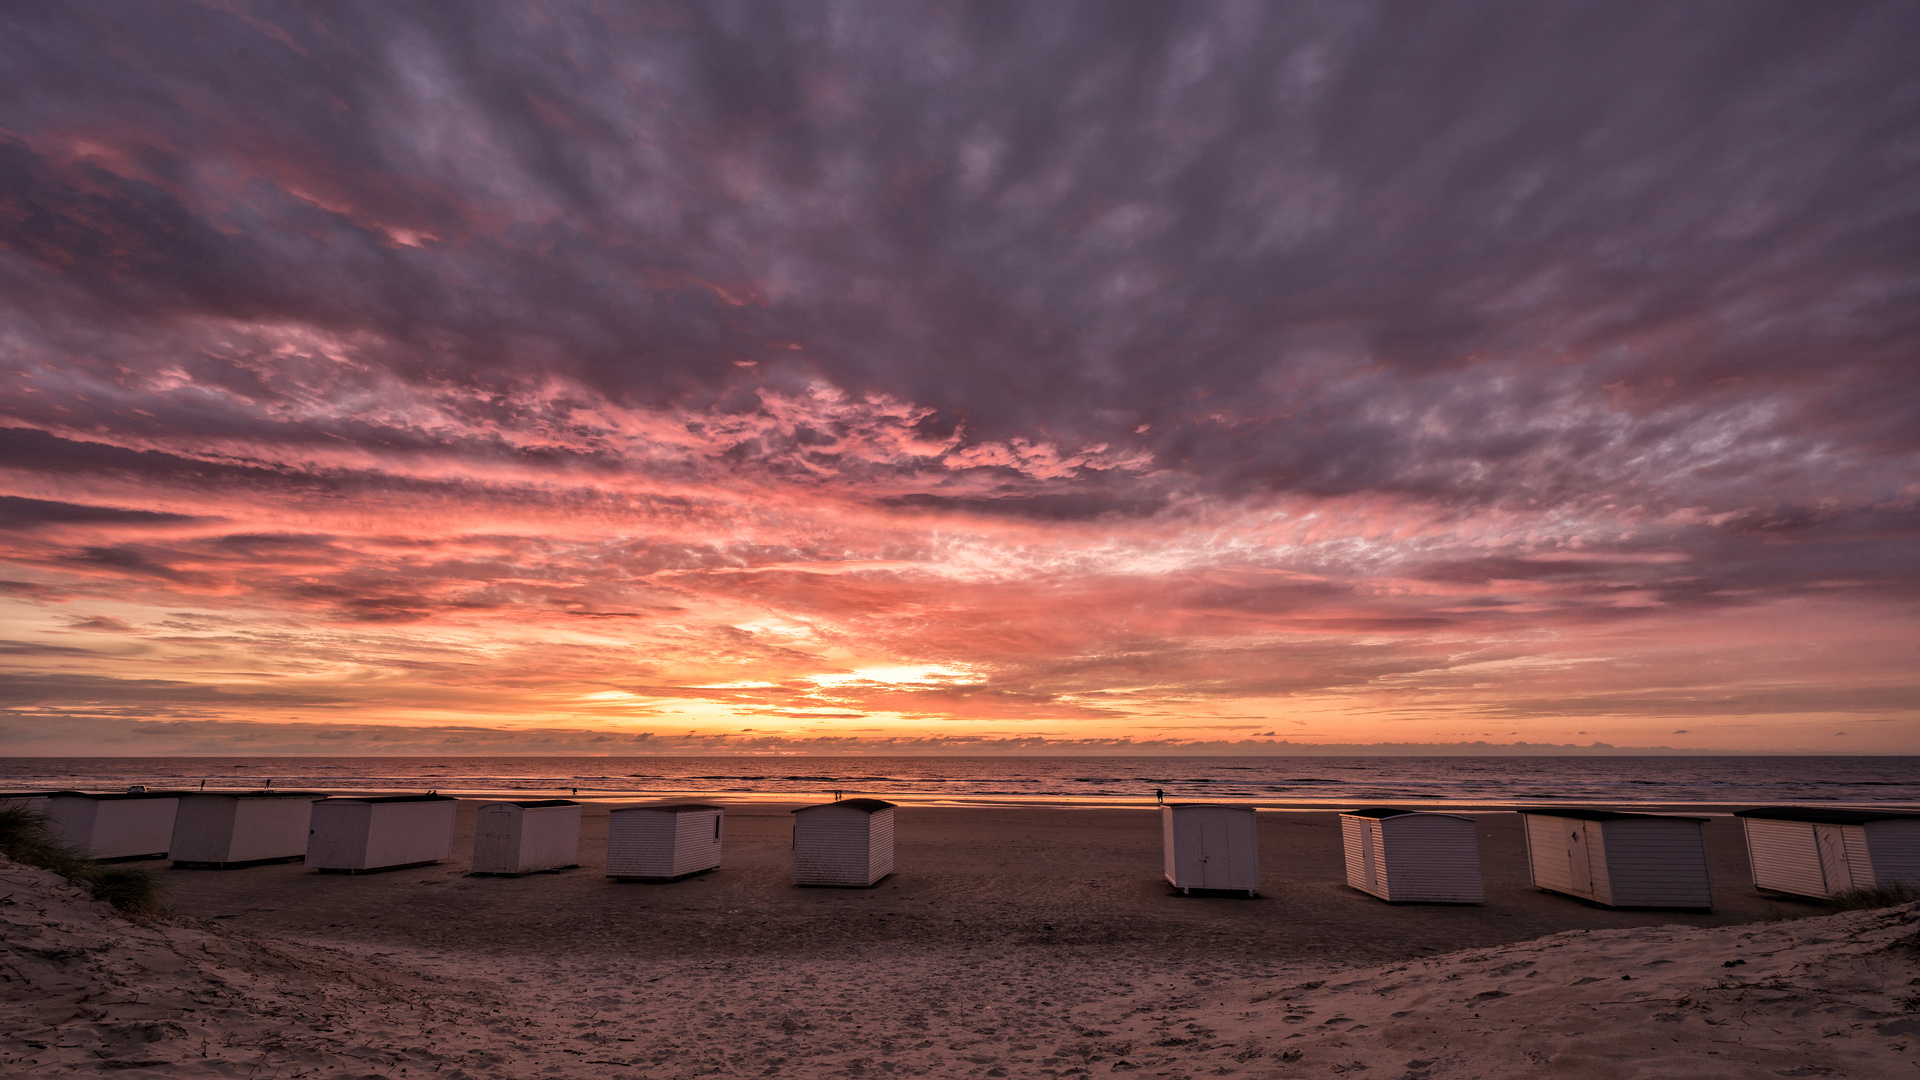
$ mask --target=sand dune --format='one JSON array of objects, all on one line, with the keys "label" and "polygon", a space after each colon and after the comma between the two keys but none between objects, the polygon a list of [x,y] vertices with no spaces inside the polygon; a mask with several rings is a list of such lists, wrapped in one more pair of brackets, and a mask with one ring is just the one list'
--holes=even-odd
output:
[{"label": "sand dune", "polygon": [[334,950],[273,942],[221,931],[217,926],[129,921],[56,876],[0,858],[0,927],[4,935],[5,968],[0,970],[0,1076],[120,1075],[187,1076],[401,1075],[392,1068],[411,1064],[421,1076],[450,1060],[439,1047],[460,1045],[474,1008],[460,1001],[458,982],[427,982],[396,969]]},{"label": "sand dune", "polygon": [[[1920,904],[1897,909],[1709,930],[1670,926],[1566,933],[1479,953],[1456,954],[1416,964],[1370,969],[1278,987],[1251,996],[1248,1009],[1194,1010],[1223,1037],[1244,1032],[1248,1046],[1308,1074],[1376,1069],[1375,1075],[1585,1078],[1811,1076],[1890,1077],[1920,1073]],[[1292,1033],[1274,1034],[1274,1014]]]},{"label": "sand dune", "polygon": [[1920,906],[1793,921],[1718,927],[1651,926],[1578,931],[1398,965],[1278,964],[1252,956],[1184,962],[1065,943],[989,949],[939,938],[747,955],[645,957],[589,950],[485,957],[468,951],[297,943],[229,931],[210,921],[131,923],[48,873],[0,862],[0,927],[5,927],[0,1076],[337,1077],[1061,1076],[1080,1075],[1427,1078],[1482,1077],[1899,1077],[1920,1071]]}]

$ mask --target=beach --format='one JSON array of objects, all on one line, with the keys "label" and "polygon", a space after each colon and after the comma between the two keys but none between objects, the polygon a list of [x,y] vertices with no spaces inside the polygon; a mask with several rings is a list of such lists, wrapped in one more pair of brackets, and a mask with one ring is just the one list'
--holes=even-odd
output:
[{"label": "beach", "polygon": [[608,805],[584,807],[580,869],[513,879],[466,877],[476,803],[462,800],[451,860],[435,866],[349,877],[321,876],[295,863],[230,871],[167,871],[165,881],[181,911],[240,929],[292,940],[543,955],[612,952],[643,958],[723,957],[928,943],[982,950],[1025,946],[1097,948],[1174,960],[1209,961],[1217,957],[1385,962],[1423,954],[1497,945],[1570,929],[1600,929],[1666,923],[1702,926],[1751,921],[1790,901],[1767,901],[1750,888],[1739,826],[1731,817],[1712,818],[1708,831],[1718,895],[1715,913],[1609,911],[1530,887],[1517,814],[1478,813],[1488,903],[1484,907],[1389,906],[1346,887],[1337,815],[1325,812],[1264,812],[1259,815],[1264,882],[1259,900],[1180,897],[1162,879],[1160,815],[1153,809],[901,806],[896,810],[897,874],[872,890],[797,889],[790,880],[790,802],[746,802],[727,805],[725,863],[721,871],[669,885],[617,884],[602,878]]},{"label": "beach", "polygon": [[1920,1059],[1920,1016],[1901,1002],[1920,991],[1920,951],[1887,947],[1915,930],[1913,909],[1774,922],[1755,921],[1814,908],[1753,891],[1737,823],[1718,816],[1707,826],[1717,896],[1715,912],[1611,911],[1530,888],[1516,814],[1477,812],[1488,898],[1484,907],[1388,905],[1344,886],[1335,815],[1318,812],[1260,814],[1263,882],[1260,899],[1179,896],[1160,879],[1159,815],[1150,809],[900,807],[896,874],[871,890],[794,889],[788,872],[789,803],[730,805],[723,869],[667,885],[613,883],[601,876],[607,806],[586,807],[581,868],[511,879],[466,877],[475,802],[461,805],[453,860],[438,865],[359,876],[318,875],[296,864],[162,873],[180,919],[151,927],[130,923],[23,868],[7,867],[7,886],[37,899],[0,904],[13,959],[2,1067],[33,1075],[470,1076],[1019,1076],[1096,1074],[1391,1077],[1620,1076],[1897,1075]]}]

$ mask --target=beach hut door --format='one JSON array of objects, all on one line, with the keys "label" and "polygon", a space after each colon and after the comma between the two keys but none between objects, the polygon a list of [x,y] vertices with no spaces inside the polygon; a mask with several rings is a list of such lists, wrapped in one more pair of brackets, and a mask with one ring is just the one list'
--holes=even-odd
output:
[{"label": "beach hut door", "polygon": [[1814,828],[1817,848],[1826,891],[1831,894],[1852,888],[1852,880],[1846,854],[1843,829],[1839,826],[1817,825]]},{"label": "beach hut door", "polygon": [[1234,888],[1236,862],[1232,831],[1228,822],[1207,814],[1199,822],[1197,853],[1200,888]]},{"label": "beach hut door", "polygon": [[1580,894],[1592,894],[1593,887],[1587,843],[1587,822],[1576,820],[1567,821],[1569,873],[1574,891]]}]

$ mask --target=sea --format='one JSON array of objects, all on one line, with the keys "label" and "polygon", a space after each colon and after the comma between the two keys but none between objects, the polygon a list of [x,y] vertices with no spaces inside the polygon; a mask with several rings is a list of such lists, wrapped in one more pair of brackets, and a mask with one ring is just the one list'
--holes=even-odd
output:
[{"label": "sea", "polygon": [[1920,757],[1701,756],[1537,757],[799,757],[786,756],[662,757],[410,757],[0,758],[0,792],[71,789],[111,792],[129,789],[233,791],[271,789],[350,793],[426,793],[486,797],[639,800],[686,796],[795,801],[864,796],[914,803],[1140,806],[1160,799],[1301,808],[1392,804],[1483,806],[1574,803],[1629,807],[1819,804],[1920,807]]}]

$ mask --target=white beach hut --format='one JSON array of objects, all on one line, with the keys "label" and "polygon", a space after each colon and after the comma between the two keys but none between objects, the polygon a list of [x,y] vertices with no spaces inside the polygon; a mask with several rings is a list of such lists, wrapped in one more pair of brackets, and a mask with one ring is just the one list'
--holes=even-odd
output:
[{"label": "white beach hut", "polygon": [[169,850],[178,803],[178,792],[133,792],[110,794],[92,794],[73,791],[49,793],[46,810],[55,838],[93,859],[112,859],[165,857]]},{"label": "white beach hut", "polygon": [[457,800],[449,796],[427,794],[377,797],[333,797],[314,802],[305,864],[322,872],[362,872],[401,868],[444,860],[450,856]]},{"label": "white beach hut", "polygon": [[1765,807],[1736,812],[1743,822],[1754,883],[1757,888],[1808,897],[1825,898],[1850,889],[1901,884],[1920,888],[1920,814],[1799,807]]},{"label": "white beach hut", "polygon": [[1713,892],[1704,834],[1705,818],[1556,807],[1522,811],[1532,883],[1539,888],[1586,899],[1611,907],[1678,908],[1703,911],[1712,910]]},{"label": "white beach hut", "polygon": [[49,807],[50,792],[0,792],[0,808],[17,807],[34,814],[47,815]]},{"label": "white beach hut", "polygon": [[1190,894],[1192,889],[1238,891],[1254,896],[1259,885],[1259,866],[1256,811],[1250,807],[1219,804],[1166,804],[1162,809],[1164,865],[1165,877],[1174,887]]},{"label": "white beach hut", "polygon": [[659,804],[615,809],[610,814],[605,875],[622,881],[664,882],[676,880],[721,867],[724,811],[720,806],[701,804]]},{"label": "white beach hut", "polygon": [[894,804],[880,800],[859,798],[799,808],[793,811],[793,869],[795,886],[872,887],[892,873],[894,866]]},{"label": "white beach hut", "polygon": [[1389,808],[1367,808],[1342,813],[1341,818],[1347,883],[1352,887],[1390,902],[1481,904],[1485,899],[1474,818],[1460,815]]},{"label": "white beach hut", "polygon": [[490,803],[480,807],[476,816],[472,873],[478,875],[515,875],[577,867],[582,807],[569,799]]},{"label": "white beach hut", "polygon": [[169,854],[175,867],[228,868],[299,859],[307,852],[312,805],[323,797],[320,793],[266,790],[241,793],[181,793],[178,812],[174,821]]}]

